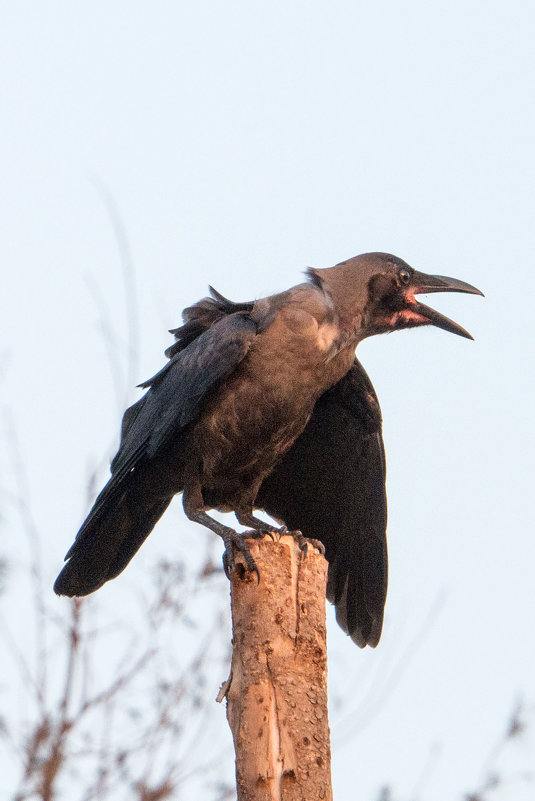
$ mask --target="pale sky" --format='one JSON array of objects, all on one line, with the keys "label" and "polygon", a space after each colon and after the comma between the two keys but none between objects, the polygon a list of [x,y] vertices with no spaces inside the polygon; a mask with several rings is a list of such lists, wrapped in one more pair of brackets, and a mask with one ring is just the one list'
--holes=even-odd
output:
[{"label": "pale sky", "polygon": [[[1,402],[15,423],[29,477],[32,507],[42,535],[49,588],[87,508],[83,495],[88,468],[111,454],[124,406],[138,396],[133,386],[158,370],[181,309],[203,296],[209,283],[234,300],[247,300],[298,284],[305,266],[325,267],[371,249],[392,252],[424,272],[451,275],[478,286],[487,297],[433,296],[433,303],[472,332],[475,343],[430,328],[374,338],[358,349],[382,402],[388,469],[390,581],[384,633],[377,650],[359,651],[329,617],[330,699],[346,698],[332,717],[334,798],[373,799],[381,786],[391,782],[400,800],[449,801],[476,787],[481,766],[519,697],[535,701],[534,539],[531,509],[534,437],[533,408],[534,180],[534,11],[530,2],[298,2],[124,2],[30,2],[0,4],[0,263],[2,267],[0,371]],[[134,265],[138,295],[137,362],[128,397],[117,397],[100,329],[95,286],[123,332],[128,330],[117,245],[100,186],[106,187],[122,217]],[[163,554],[178,552],[198,528],[184,519],[177,504],[118,582],[131,582]],[[4,509],[2,549],[22,571],[15,519]],[[395,685],[380,704],[359,685],[388,686],[392,670]],[[122,592],[110,585],[101,590],[101,618]],[[496,799],[533,797],[517,785],[495,792]],[[533,731],[521,744],[525,767],[534,758]],[[10,488],[9,458],[0,455],[0,486]],[[4,603],[26,608],[13,582]],[[435,745],[440,750],[421,787],[421,774]],[[367,724],[367,702],[376,711]]]}]

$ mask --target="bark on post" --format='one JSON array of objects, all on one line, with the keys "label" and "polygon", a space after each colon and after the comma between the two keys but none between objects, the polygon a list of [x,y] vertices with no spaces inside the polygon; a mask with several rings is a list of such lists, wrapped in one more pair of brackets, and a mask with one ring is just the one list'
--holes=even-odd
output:
[{"label": "bark on post", "polygon": [[327,564],[322,555],[311,545],[305,557],[292,537],[283,536],[278,543],[269,539],[248,541],[260,574],[259,584],[255,573],[246,572],[238,562],[231,580],[233,636],[233,652],[231,676],[224,689],[227,699],[227,716],[234,740],[236,755],[237,799],[244,801],[332,801],[330,769],[330,743],[327,710],[325,596]]}]

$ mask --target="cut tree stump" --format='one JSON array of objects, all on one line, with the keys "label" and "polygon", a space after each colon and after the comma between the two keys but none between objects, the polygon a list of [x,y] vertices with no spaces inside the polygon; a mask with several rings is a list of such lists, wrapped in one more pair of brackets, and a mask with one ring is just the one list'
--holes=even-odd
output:
[{"label": "cut tree stump", "polygon": [[325,597],[327,564],[323,556],[311,545],[303,553],[292,537],[284,535],[277,543],[267,537],[262,540],[247,540],[259,570],[260,579],[253,573],[247,572],[238,553],[236,568],[231,578],[231,593],[233,636],[233,653],[230,679],[221,687],[220,698],[226,695],[228,721],[233,735],[236,754],[237,801],[332,801],[330,769],[330,742],[327,708],[327,683]]}]

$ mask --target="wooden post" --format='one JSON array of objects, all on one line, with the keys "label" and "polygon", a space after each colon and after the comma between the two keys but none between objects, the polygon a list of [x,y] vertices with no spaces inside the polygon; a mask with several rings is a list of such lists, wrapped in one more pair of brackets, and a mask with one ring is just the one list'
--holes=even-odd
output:
[{"label": "wooden post", "polygon": [[237,556],[237,565],[231,580],[231,594],[233,633],[233,652],[231,676],[220,692],[227,697],[227,716],[234,740],[236,755],[237,799],[243,801],[332,801],[330,770],[330,743],[327,709],[325,595],[327,564],[324,557],[310,544],[305,555],[292,537],[284,536],[277,543],[268,538],[248,541],[260,574],[259,583],[255,573],[247,572]]}]

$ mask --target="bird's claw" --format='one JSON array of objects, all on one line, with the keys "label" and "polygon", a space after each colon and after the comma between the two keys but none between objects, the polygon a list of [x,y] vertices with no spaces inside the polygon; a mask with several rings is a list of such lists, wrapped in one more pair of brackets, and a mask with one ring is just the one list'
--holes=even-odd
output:
[{"label": "bird's claw", "polygon": [[273,542],[278,542],[280,538],[289,533],[285,525],[280,528],[276,528],[266,524],[265,528],[246,531],[243,536],[253,539],[263,539],[266,535],[270,537]]},{"label": "bird's claw", "polygon": [[249,531],[243,535],[233,531],[232,533],[224,537],[225,546],[225,550],[223,554],[223,565],[224,571],[228,579],[230,579],[236,565],[234,552],[234,548],[243,554],[245,565],[247,571],[256,573],[258,583],[260,576],[258,568],[254,559],[251,554],[248,546],[245,540],[245,536],[250,536]]},{"label": "bird's claw", "polygon": [[315,548],[325,557],[325,548],[323,543],[317,539],[305,537],[300,530],[294,531],[286,531],[286,534],[293,537],[301,550],[305,559],[308,553],[308,547],[309,545]]}]

